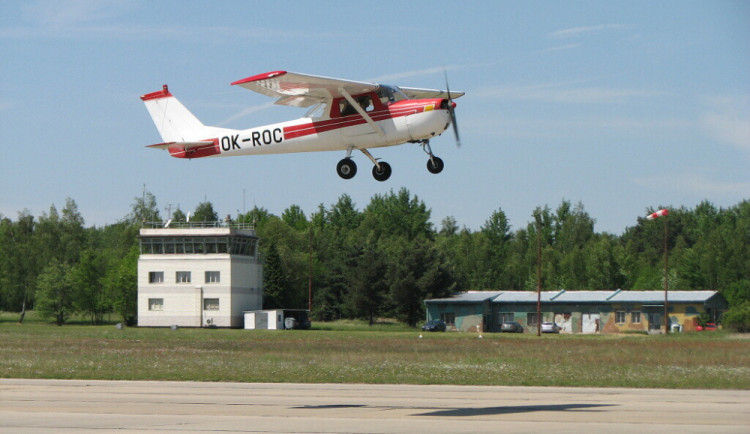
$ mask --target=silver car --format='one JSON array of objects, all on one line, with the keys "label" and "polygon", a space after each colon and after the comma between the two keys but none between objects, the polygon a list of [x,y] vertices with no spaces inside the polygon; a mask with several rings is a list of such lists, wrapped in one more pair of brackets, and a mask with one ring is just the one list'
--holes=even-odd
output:
[{"label": "silver car", "polygon": [[559,327],[556,323],[552,322],[543,322],[541,326],[541,332],[544,333],[559,333],[560,329]]},{"label": "silver car", "polygon": [[522,325],[517,322],[513,321],[509,322],[506,322],[502,323],[500,332],[513,333],[523,333],[524,329]]}]

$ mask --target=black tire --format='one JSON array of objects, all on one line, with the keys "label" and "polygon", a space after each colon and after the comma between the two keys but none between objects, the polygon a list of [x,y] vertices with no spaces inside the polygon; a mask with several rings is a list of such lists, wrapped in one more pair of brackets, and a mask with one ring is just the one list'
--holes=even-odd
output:
[{"label": "black tire", "polygon": [[443,160],[438,157],[433,156],[432,158],[428,159],[427,164],[427,168],[430,173],[437,174],[441,172],[443,170],[444,166]]},{"label": "black tire", "polygon": [[357,171],[357,167],[354,161],[349,158],[345,158],[340,160],[338,164],[336,169],[337,173],[341,178],[346,179],[351,179],[356,175]]},{"label": "black tire", "polygon": [[384,162],[379,162],[379,170],[378,165],[374,165],[372,171],[373,177],[378,181],[386,181],[391,175],[392,171],[391,167],[388,163]]}]

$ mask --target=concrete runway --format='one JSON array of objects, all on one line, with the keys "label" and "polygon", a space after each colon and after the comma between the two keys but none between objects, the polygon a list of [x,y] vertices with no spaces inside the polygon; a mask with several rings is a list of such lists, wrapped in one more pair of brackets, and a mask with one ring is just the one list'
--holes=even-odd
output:
[{"label": "concrete runway", "polygon": [[331,384],[275,384],[46,380],[0,379],[0,432],[17,432],[195,432],[384,433],[482,433],[511,432],[515,433],[652,432],[665,433],[750,432],[750,391],[529,387],[482,386],[442,386]]}]

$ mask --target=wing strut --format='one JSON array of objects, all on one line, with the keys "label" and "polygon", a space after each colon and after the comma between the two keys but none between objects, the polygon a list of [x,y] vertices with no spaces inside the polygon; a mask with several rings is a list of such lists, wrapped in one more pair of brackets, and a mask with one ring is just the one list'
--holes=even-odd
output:
[{"label": "wing strut", "polygon": [[355,109],[365,120],[381,137],[385,137],[385,134],[381,128],[375,122],[363,108],[354,99],[343,87],[339,87],[339,90],[344,97]]}]

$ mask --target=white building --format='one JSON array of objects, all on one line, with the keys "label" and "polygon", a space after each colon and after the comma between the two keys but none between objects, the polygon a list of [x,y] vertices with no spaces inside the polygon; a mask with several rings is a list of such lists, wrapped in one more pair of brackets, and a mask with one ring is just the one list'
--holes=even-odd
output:
[{"label": "white building", "polygon": [[139,235],[141,254],[138,261],[138,326],[165,327],[174,325],[184,327],[228,327],[239,328],[243,326],[243,312],[262,309],[262,266],[257,253],[258,240],[253,229],[247,226],[237,225],[214,227],[194,227],[204,225],[192,223],[176,227],[142,228]]},{"label": "white building", "polygon": [[263,329],[272,330],[295,329],[309,329],[311,325],[310,318],[310,311],[305,309],[275,309],[271,310],[261,310],[244,312],[244,329]]}]

